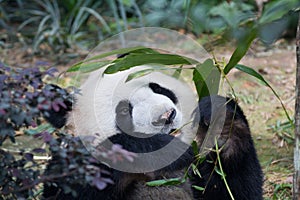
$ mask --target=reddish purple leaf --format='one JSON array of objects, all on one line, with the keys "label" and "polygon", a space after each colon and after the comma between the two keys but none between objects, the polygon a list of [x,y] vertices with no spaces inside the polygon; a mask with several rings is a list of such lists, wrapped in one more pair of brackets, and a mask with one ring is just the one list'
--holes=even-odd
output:
[{"label": "reddish purple leaf", "polygon": [[63,101],[62,100],[58,100],[57,103],[64,108],[67,109],[67,107]]},{"label": "reddish purple leaf", "polygon": [[46,142],[46,143],[51,141],[52,139],[51,133],[50,135],[48,132],[43,132],[42,135],[44,142]]},{"label": "reddish purple leaf", "polygon": [[54,110],[54,111],[58,112],[60,109],[57,103],[58,102],[52,102],[52,107]]},{"label": "reddish purple leaf", "polygon": [[18,177],[19,175],[19,170],[15,168],[13,168],[11,172],[13,173],[11,174],[15,177]]}]

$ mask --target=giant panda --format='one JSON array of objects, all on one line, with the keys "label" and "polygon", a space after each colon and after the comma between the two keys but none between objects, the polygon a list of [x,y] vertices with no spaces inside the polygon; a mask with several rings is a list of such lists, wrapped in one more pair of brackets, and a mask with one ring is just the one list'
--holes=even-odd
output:
[{"label": "giant panda", "polygon": [[[128,151],[137,153],[141,156],[134,159],[133,163],[124,163],[120,166],[113,163],[101,165],[109,171],[115,184],[109,186],[103,190],[99,190],[90,186],[83,187],[76,185],[70,186],[79,191],[76,199],[138,199],[231,199],[222,178],[216,172],[216,161],[215,140],[206,138],[218,136],[217,143],[221,149],[220,157],[228,183],[235,199],[262,199],[262,172],[257,157],[247,121],[242,111],[235,101],[219,96],[203,97],[199,102],[192,100],[196,98],[190,87],[174,78],[159,72],[154,72],[145,76],[125,82],[128,75],[138,70],[147,68],[147,65],[111,74],[103,74],[103,69],[93,72],[81,87],[81,93],[75,97],[75,103],[72,107],[62,108],[58,112],[51,110],[47,119],[52,125],[58,128],[67,125],[77,134],[81,136],[92,135],[96,138],[93,145],[105,145],[109,148],[113,144],[119,144]],[[181,186],[171,186],[151,187],[145,186],[145,182],[158,179],[183,176],[187,168],[189,179]],[[65,194],[59,186],[59,180],[52,184],[45,184],[43,197],[47,199],[75,199],[71,194]],[[199,151],[207,150],[204,161],[199,162],[190,144],[195,138]],[[195,173],[190,167],[193,162],[202,176]],[[201,186],[204,190],[197,190],[194,186]],[[180,129],[178,136],[171,134]],[[164,153],[163,159],[159,157]]]}]

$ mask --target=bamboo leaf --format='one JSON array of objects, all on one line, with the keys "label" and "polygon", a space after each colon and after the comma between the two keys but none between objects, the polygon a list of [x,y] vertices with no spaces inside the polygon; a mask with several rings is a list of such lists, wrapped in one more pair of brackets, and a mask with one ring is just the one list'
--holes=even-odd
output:
[{"label": "bamboo leaf", "polygon": [[217,167],[215,169],[216,173],[220,175],[222,178],[225,177],[225,173],[222,171]]},{"label": "bamboo leaf", "polygon": [[237,65],[236,64],[235,68],[254,77],[261,81],[262,84],[270,88],[273,93],[280,102],[283,109],[288,120],[289,120],[290,124],[294,126],[294,122],[293,121],[290,117],[280,97],[270,84],[264,79],[262,75],[257,72],[253,69],[244,65],[239,65],[241,64]]},{"label": "bamboo leaf", "polygon": [[173,65],[186,64],[188,65],[198,63],[198,61],[182,56],[171,54],[139,54],[131,53],[125,57],[120,59],[115,60],[113,64],[108,67],[104,72],[104,73],[108,74],[117,73],[115,72],[126,70],[136,66],[147,64],[152,64]]},{"label": "bamboo leaf", "polygon": [[129,74],[125,82],[131,81],[133,79],[142,77],[147,75],[155,71],[160,70],[164,70],[171,69],[163,66],[151,66],[151,68],[142,70]]},{"label": "bamboo leaf", "polygon": [[149,74],[154,71],[156,70],[154,69],[146,69],[144,70],[143,70],[132,73],[129,75],[128,76],[125,82],[131,81],[133,79],[145,76]]},{"label": "bamboo leaf", "polygon": [[198,145],[196,141],[194,140],[191,145],[193,150],[194,155],[198,155],[199,151]]},{"label": "bamboo leaf", "polygon": [[193,72],[193,79],[199,98],[210,95],[217,94],[219,89],[219,86],[221,75],[217,67],[214,65],[213,60],[209,59],[204,62],[204,63],[197,65]]},{"label": "bamboo leaf", "polygon": [[83,63],[95,60],[98,60],[112,55],[123,54],[134,53],[147,54],[145,53],[153,54],[157,54],[158,52],[150,48],[148,48],[141,46],[135,46],[137,47],[133,47],[118,49],[108,52],[98,55],[94,56],[83,61],[81,61],[73,65],[72,67],[74,67]]},{"label": "bamboo leaf", "polygon": [[172,76],[173,77],[177,79],[179,79],[180,76],[183,68],[182,69],[183,65],[182,65],[177,69],[176,69]]},{"label": "bamboo leaf", "polygon": [[101,68],[108,65],[111,61],[105,60],[106,61],[102,61],[87,63],[83,63],[79,65],[74,65],[67,70],[67,72],[72,72],[79,71],[83,73],[85,73],[93,71]]},{"label": "bamboo leaf", "polygon": [[264,8],[264,11],[258,22],[260,23],[258,24],[266,24],[282,18],[292,10],[297,10],[295,9],[299,8],[300,4],[299,0],[286,0],[282,1],[272,1],[267,3]]},{"label": "bamboo leaf", "polygon": [[237,47],[231,57],[227,65],[225,66],[224,71],[225,74],[228,74],[230,70],[236,66],[240,60],[241,60],[248,50],[252,42],[257,36],[257,31],[256,29],[252,29],[249,33],[247,37],[244,42],[239,43]]},{"label": "bamboo leaf", "polygon": [[202,178],[201,174],[199,170],[195,164],[192,164],[193,173],[199,177]]},{"label": "bamboo leaf", "polygon": [[205,188],[199,186],[193,185],[191,186],[197,190],[202,191],[206,190],[205,189]]},{"label": "bamboo leaf", "polygon": [[239,64],[235,66],[235,68],[254,77],[260,80],[265,86],[269,86],[268,82],[264,79],[262,75],[257,72],[253,69],[244,65]]},{"label": "bamboo leaf", "polygon": [[177,185],[182,183],[186,180],[179,178],[171,178],[169,179],[164,179],[151,181],[146,183],[147,186],[152,186],[152,187],[156,186],[169,185]]}]

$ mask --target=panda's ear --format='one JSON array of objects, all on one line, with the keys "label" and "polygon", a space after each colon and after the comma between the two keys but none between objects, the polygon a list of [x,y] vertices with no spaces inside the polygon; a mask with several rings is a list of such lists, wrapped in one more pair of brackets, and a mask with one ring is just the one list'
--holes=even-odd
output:
[{"label": "panda's ear", "polygon": [[60,128],[66,125],[68,114],[72,109],[73,103],[73,98],[71,94],[65,89],[53,84],[50,84],[46,86],[50,92],[51,91],[57,97],[59,98],[60,96],[63,100],[63,105],[57,104],[57,106],[55,109],[52,107],[48,110],[43,111],[44,118],[53,126],[56,128]]}]

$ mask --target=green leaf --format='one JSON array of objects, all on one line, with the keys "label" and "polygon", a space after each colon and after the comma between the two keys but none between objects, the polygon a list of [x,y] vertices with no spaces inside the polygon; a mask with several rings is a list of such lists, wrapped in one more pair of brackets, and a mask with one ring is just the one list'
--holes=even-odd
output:
[{"label": "green leaf", "polygon": [[91,8],[85,7],[81,7],[80,10],[85,11],[92,15],[97,19],[99,20],[99,21],[109,34],[110,32],[111,34],[111,30],[109,26],[103,17],[95,10]]},{"label": "green leaf", "polygon": [[113,55],[121,54],[134,53],[141,53],[147,54],[145,53],[153,54],[157,54],[158,52],[150,48],[148,48],[141,46],[135,46],[137,47],[133,47],[118,49],[108,52],[98,55],[94,56],[83,61],[81,61],[73,65],[71,68],[81,64],[84,63],[95,60],[97,60]]},{"label": "green leaf", "polygon": [[230,70],[236,66],[240,60],[241,60],[248,50],[252,42],[257,36],[257,31],[256,29],[252,29],[247,36],[247,37],[245,40],[245,41],[239,43],[236,49],[232,55],[227,65],[225,66],[224,71],[225,74],[228,74]]},{"label": "green leaf", "polygon": [[177,79],[179,79],[180,76],[183,68],[182,69],[183,65],[181,65],[178,69],[177,68],[172,76],[173,77]]},{"label": "green leaf", "polygon": [[235,68],[252,76],[260,80],[264,85],[269,87],[269,86],[268,82],[264,79],[262,75],[257,72],[253,69],[244,65],[239,64],[235,66]]},{"label": "green leaf", "polygon": [[215,170],[217,174],[218,174],[223,178],[227,177],[226,176],[224,172],[224,171],[221,170],[217,167],[215,167]]},{"label": "green leaf", "polygon": [[38,134],[42,132],[47,131],[49,133],[51,133],[55,131],[55,128],[51,125],[47,123],[46,124],[42,124],[37,127],[33,129],[28,129],[24,130],[24,133],[29,135],[33,135]]},{"label": "green leaf", "polygon": [[142,70],[132,73],[129,75],[128,76],[125,82],[131,81],[133,79],[137,78],[142,77],[149,74],[154,71],[156,70],[154,69],[144,69],[146,70]]},{"label": "green leaf", "polygon": [[205,189],[205,188],[199,186],[193,185],[191,186],[197,190],[202,191],[206,190]]},{"label": "green leaf", "polygon": [[83,73],[85,73],[93,71],[101,68],[108,65],[108,64],[112,62],[111,61],[105,60],[106,61],[101,61],[88,63],[76,64],[71,67],[66,71],[68,72],[72,72],[79,71]]},{"label": "green leaf", "polygon": [[130,5],[131,7],[133,3],[132,0],[122,0],[122,3],[125,5],[130,7]]},{"label": "green leaf", "polygon": [[194,140],[191,145],[193,150],[194,155],[198,155],[199,151],[197,142]]},{"label": "green leaf", "polygon": [[152,187],[156,186],[169,185],[177,185],[183,183],[185,180],[181,178],[169,178],[171,179],[166,179],[151,181],[146,183],[147,186],[151,186]]},{"label": "green leaf", "polygon": [[244,65],[239,65],[241,64],[237,65],[236,64],[235,68],[252,76],[256,78],[261,81],[264,85],[270,88],[273,93],[280,102],[283,109],[287,118],[292,126],[294,126],[293,120],[290,117],[281,99],[277,93],[268,82],[264,79],[262,75],[257,72],[253,69]]},{"label": "green leaf", "polygon": [[193,173],[199,177],[202,178],[201,174],[196,165],[194,164],[192,164]]},{"label": "green leaf", "polygon": [[133,79],[142,77],[147,75],[155,71],[160,70],[165,70],[170,69],[170,68],[162,66],[148,66],[152,68],[142,70],[129,74],[125,82],[131,81]]},{"label": "green leaf", "polygon": [[146,64],[156,64],[169,65],[186,64],[188,65],[198,63],[198,61],[182,56],[171,54],[138,54],[132,53],[123,58],[115,60],[113,64],[108,67],[104,72],[104,73],[108,74],[117,73],[115,72],[126,70],[132,67],[133,67]]},{"label": "green leaf", "polygon": [[260,24],[264,24],[272,22],[281,18],[285,15],[289,13],[288,12],[292,10],[297,10],[295,9],[299,8],[300,4],[299,0],[286,0],[282,1],[278,0],[280,1],[274,1],[268,2],[264,8],[264,10],[258,22]]},{"label": "green leaf", "polygon": [[249,20],[253,17],[254,13],[250,11],[254,8],[248,4],[240,3],[236,3],[233,1],[229,2],[225,1],[224,2],[211,8],[208,13],[209,15],[214,16],[221,16],[226,22],[229,26],[233,27],[237,27],[239,26],[241,22]]},{"label": "green leaf", "polygon": [[213,94],[217,94],[219,89],[219,86],[221,75],[218,68],[214,65],[213,60],[209,59],[207,59],[204,63],[197,65],[193,72],[193,79],[199,98],[206,96],[212,95]]}]

